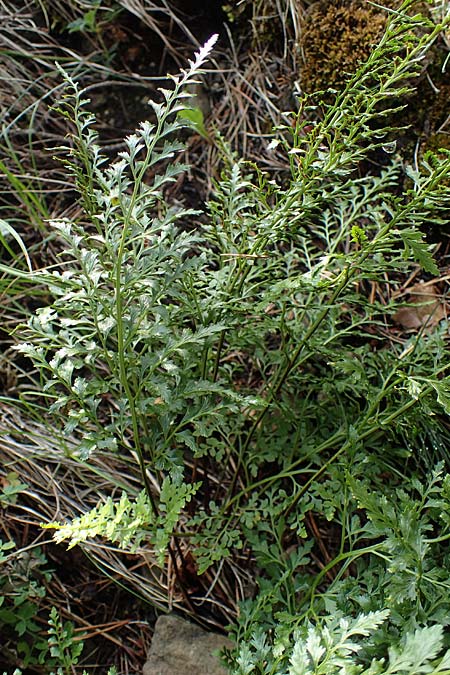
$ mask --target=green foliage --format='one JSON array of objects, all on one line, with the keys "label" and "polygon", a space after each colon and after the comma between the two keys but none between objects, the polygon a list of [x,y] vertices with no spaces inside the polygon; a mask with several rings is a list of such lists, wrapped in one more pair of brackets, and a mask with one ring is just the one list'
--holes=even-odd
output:
[{"label": "green foliage", "polygon": [[[369,489],[370,481],[365,478],[355,479],[349,471],[339,493],[329,480],[320,489],[320,497],[313,498],[316,513],[329,508],[327,501],[332,503],[335,519],[342,521],[343,535],[341,551],[321,572],[297,584],[302,593],[302,600],[296,603],[295,611],[282,609],[287,605],[280,590],[273,587],[266,593],[266,602],[261,607],[261,597],[246,609],[246,621],[241,621],[240,650],[229,662],[235,664],[235,673],[285,673],[289,661],[292,673],[334,672],[333,667],[343,667],[345,672],[384,673],[446,672],[449,667],[449,652],[436,659],[448,642],[444,637],[444,628],[448,626],[450,585],[448,571],[449,508],[449,475],[443,476],[443,465],[436,468],[427,486],[416,479],[412,480],[411,489],[397,488],[394,494],[379,484],[377,491]],[[374,632],[373,640],[351,648],[345,645],[349,625],[358,633],[362,624]],[[335,570],[333,581],[319,591],[330,570]],[[255,645],[264,643],[267,653],[261,655]],[[343,505],[342,492],[349,494],[349,501]],[[277,613],[271,616],[268,607]]]},{"label": "green foliage", "polygon": [[[74,626],[71,621],[63,622],[60,617],[56,608],[52,607],[49,614],[46,638],[37,637],[35,647],[39,654],[37,658],[22,659],[22,665],[26,667],[32,665],[36,666],[39,664],[48,675],[70,675],[74,672],[84,648],[83,635],[76,635]],[[108,675],[117,675],[117,670],[113,667],[108,670]],[[12,675],[22,675],[22,670],[17,668],[12,673]],[[88,675],[84,669],[82,675]]]},{"label": "green foliage", "polygon": [[[45,555],[39,547],[29,550],[19,548],[14,541],[0,541],[0,633],[2,637],[2,648],[6,651],[5,658],[9,652],[8,645],[13,645],[15,654],[20,663],[25,667],[38,661],[47,651],[46,643],[40,638],[40,629],[37,619],[46,591],[45,583],[49,581],[51,575]],[[7,475],[7,481],[0,494],[0,506],[5,513],[9,504],[15,504],[20,495],[28,487],[19,481],[17,475],[12,472]]]},{"label": "green foliage", "polygon": [[190,107],[179,111],[178,115],[181,119],[189,121],[195,131],[197,131],[202,137],[207,138],[209,137],[204,122],[204,116],[202,110],[198,107]]},{"label": "green foliage", "polygon": [[72,622],[62,622],[55,607],[53,607],[50,612],[49,622],[48,641],[50,655],[58,665],[55,672],[50,673],[50,675],[68,675],[73,672],[73,668],[78,662],[78,658],[83,650],[83,643],[79,638],[75,638],[74,631],[74,627]]},{"label": "green foliage", "polygon": [[44,581],[49,581],[51,575],[48,569],[47,561],[40,548],[30,552],[18,549],[14,542],[0,542],[0,629],[5,650],[8,644],[14,645],[14,649],[20,662],[25,666],[35,663],[47,652],[47,648],[40,636],[40,629],[37,619],[42,601],[46,594]]},{"label": "green foliage", "polygon": [[98,31],[97,22],[97,14],[100,8],[101,4],[100,0],[94,0],[92,8],[87,11],[81,16],[70,22],[67,26],[69,33],[74,32],[84,32],[88,33],[92,32],[94,33]]},{"label": "green foliage", "polygon": [[[62,623],[55,607],[51,609],[48,619],[48,629],[46,635],[42,630],[42,621],[46,619],[43,606],[47,593],[46,588],[53,577],[46,558],[40,547],[20,549],[13,541],[0,541],[0,626],[2,657],[6,662],[25,668],[40,667],[41,671],[53,675],[69,675],[73,670],[83,649],[83,643],[79,636],[75,636],[73,623],[69,622]],[[7,482],[0,493],[0,505],[6,510],[10,504],[14,505],[28,486],[19,482],[16,474],[12,472],[7,475]],[[21,675],[22,671],[17,667],[11,675]]]},{"label": "green foliage", "polygon": [[236,661],[236,668],[231,671],[235,675],[331,675],[344,673],[350,675],[365,675],[392,674],[413,675],[417,673],[448,673],[450,669],[450,649],[443,653],[444,643],[442,627],[435,625],[404,634],[401,640],[388,649],[387,657],[379,659],[370,659],[367,654],[371,644],[368,640],[389,615],[388,611],[381,611],[359,615],[353,619],[336,619],[328,618],[320,625],[307,624],[301,630],[297,630],[289,640],[285,638],[270,645],[264,635],[254,636],[249,645],[242,649]]},{"label": "green foliage", "polygon": [[123,548],[133,552],[147,539],[152,543],[157,554],[159,565],[164,566],[165,554],[173,531],[178,521],[179,514],[195,493],[200,485],[188,485],[178,481],[173,483],[167,476],[162,483],[159,504],[159,513],[156,518],[146,492],[142,491],[134,502],[123,492],[120,501],[115,501],[110,497],[101,505],[68,524],[52,523],[43,525],[44,528],[56,529],[55,541],[60,542],[70,540],[69,549],[90,538],[101,536],[112,542],[117,543]]},{"label": "green foliage", "polygon": [[9,244],[9,239],[13,239],[18,245],[26,261],[29,270],[32,271],[31,262],[25,245],[22,239],[15,229],[7,222],[0,218],[0,244],[7,250],[10,255],[14,258],[16,257]]},{"label": "green foliage", "polygon": [[[213,44],[211,39],[153,107],[153,117],[125,140],[125,150],[110,162],[102,154],[84,95],[73,80],[66,77],[68,92],[58,109],[74,130],[65,165],[78,190],[84,211],[81,221],[55,220],[51,223],[62,244],[61,264],[32,274],[52,298],[21,329],[20,351],[32,360],[40,376],[34,387],[49,402],[49,418],[57,433],[75,435],[81,462],[97,451],[126,454],[139,463],[143,491],[136,495],[109,496],[93,510],[70,523],[53,523],[57,539],[74,545],[98,534],[132,551],[147,541],[162,566],[173,537],[190,543],[200,576],[212,565],[246,550],[260,570],[258,597],[244,605],[235,634],[242,647],[232,663],[236,673],[380,673],[447,672],[449,659],[441,633],[450,612],[448,578],[449,483],[440,464],[427,482],[419,479],[435,462],[433,443],[448,444],[449,377],[446,326],[414,335],[408,342],[388,343],[384,337],[397,305],[371,299],[370,287],[391,283],[421,266],[430,275],[439,271],[421,227],[429,222],[441,223],[450,201],[450,156],[440,152],[416,171],[404,166],[387,137],[393,131],[386,120],[407,92],[442,27],[405,13],[411,3],[405,2],[403,12],[393,13],[385,35],[333,103],[321,103],[320,116],[312,99],[303,100],[279,130],[278,147],[290,165],[290,178],[282,183],[230,153],[221,139],[224,166],[205,214],[170,203],[169,187],[186,167],[178,159],[183,129],[188,92]],[[361,161],[383,157],[382,167],[360,176]],[[330,544],[319,541],[316,519],[329,534]]]},{"label": "green foliage", "polygon": [[[91,125],[94,118],[84,110],[84,103],[74,83],[74,101],[70,96],[62,113],[74,122],[79,133],[67,165],[83,195],[86,212],[92,220],[92,229],[86,229],[84,225],[59,221],[52,223],[66,243],[66,254],[76,268],[37,275],[56,296],[53,306],[41,308],[30,323],[29,333],[34,341],[21,347],[22,351],[36,362],[46,378],[45,388],[54,400],[50,412],[67,419],[64,429],[67,434],[79,428],[84,432],[79,452],[84,458],[97,448],[128,446],[127,430],[133,428],[135,449],[140,456],[146,451],[158,469],[180,472],[183,466],[178,455],[170,450],[175,443],[195,447],[195,436],[186,429],[201,425],[200,418],[216,417],[224,403],[214,401],[219,390],[213,383],[201,380],[187,359],[193,350],[200,350],[222,329],[222,325],[194,326],[178,305],[186,283],[194,269],[199,266],[199,258],[188,255],[198,242],[197,235],[177,231],[178,222],[193,215],[193,211],[167,206],[162,192],[184,169],[183,164],[168,164],[150,187],[143,183],[147,170],[175,156],[183,146],[172,136],[185,126],[176,114],[186,107],[178,102],[186,96],[181,90],[191,83],[207,53],[207,48],[180,80],[174,79],[174,92],[164,91],[168,105],[154,104],[156,123],[144,123],[138,133],[126,139],[127,149],[118,161],[103,171],[99,168],[104,164]],[[103,410],[109,419],[106,425],[98,423]],[[177,385],[176,397],[172,391],[174,381]],[[240,399],[232,393],[232,401]],[[153,417],[157,424],[148,424]]]}]

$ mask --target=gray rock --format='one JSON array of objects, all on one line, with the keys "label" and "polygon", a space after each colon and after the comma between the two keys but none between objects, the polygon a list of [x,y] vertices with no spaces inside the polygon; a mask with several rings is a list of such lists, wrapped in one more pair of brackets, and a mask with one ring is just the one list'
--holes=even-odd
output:
[{"label": "gray rock", "polygon": [[226,647],[233,647],[233,643],[225,637],[208,632],[193,624],[172,615],[164,615],[157,620],[148,658],[143,669],[143,675],[228,675],[228,671],[221,665],[218,657],[212,653]]}]

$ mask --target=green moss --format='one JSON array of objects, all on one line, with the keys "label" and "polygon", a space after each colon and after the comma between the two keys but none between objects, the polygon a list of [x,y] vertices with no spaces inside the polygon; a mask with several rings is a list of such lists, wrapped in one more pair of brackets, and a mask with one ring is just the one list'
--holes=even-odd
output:
[{"label": "green moss", "polygon": [[321,0],[312,5],[306,16],[301,44],[301,49],[304,63],[300,76],[302,88],[308,93],[331,88],[341,88],[350,75],[354,73],[361,62],[367,59],[373,46],[380,38],[385,28],[388,16],[387,12],[370,5],[364,0]]},{"label": "green moss", "polygon": [[[434,100],[431,101],[429,112],[431,131],[443,137],[450,138],[450,123],[446,127],[446,133],[439,133],[440,128],[444,128],[450,114],[450,83],[443,81],[448,77],[448,73],[443,73],[440,69],[433,81],[436,87],[436,91],[434,91]],[[445,145],[439,147],[448,147],[448,139]]]},{"label": "green moss", "polygon": [[[379,41],[385,30],[389,16],[389,10],[395,10],[402,4],[401,0],[380,0],[381,7],[373,5],[367,0],[318,0],[311,5],[305,17],[300,48],[303,59],[303,65],[300,75],[300,79],[303,90],[307,93],[324,90],[342,88],[349,76],[355,73],[360,63],[366,60],[374,46]],[[411,6],[411,12],[416,13],[429,14],[429,10],[424,2],[419,0]]]},{"label": "green moss", "polygon": [[[340,90],[362,62],[366,60],[374,46],[380,39],[385,29],[389,16],[389,10],[398,8],[402,0],[381,0],[386,9],[372,5],[366,0],[318,0],[311,5],[305,18],[300,46],[303,59],[303,64],[299,79],[304,92],[324,91],[324,100],[334,97],[329,90]],[[421,155],[428,150],[434,151],[441,147],[448,147],[450,126],[443,127],[449,115],[450,85],[447,73],[443,67],[448,54],[444,41],[440,38],[428,53],[421,76],[414,83],[415,90],[397,101],[391,100],[391,105],[406,106],[388,118],[389,124],[403,130],[396,133],[397,147],[408,161],[412,161],[418,146]],[[411,6],[411,12],[430,15],[426,4],[419,0]],[[374,156],[374,161],[383,160]]]},{"label": "green moss", "polygon": [[435,153],[439,154],[441,150],[450,150],[450,133],[441,132],[431,135],[424,145],[425,151],[431,151]]}]

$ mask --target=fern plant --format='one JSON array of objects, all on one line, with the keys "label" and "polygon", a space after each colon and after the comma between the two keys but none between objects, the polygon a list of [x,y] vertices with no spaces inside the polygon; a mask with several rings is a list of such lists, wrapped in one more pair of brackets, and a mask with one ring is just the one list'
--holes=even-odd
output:
[{"label": "fern plant", "polygon": [[[339,553],[318,573],[299,575],[298,566],[292,572],[293,593],[297,593],[296,603],[290,608],[284,597],[281,579],[277,570],[273,570],[273,584],[262,586],[259,597],[245,607],[235,635],[239,647],[234,655],[228,653],[228,661],[233,673],[310,673],[333,672],[336,667],[346,672],[383,673],[447,672],[449,654],[443,648],[448,646],[449,576],[448,540],[449,536],[449,475],[443,475],[443,466],[437,466],[427,485],[414,478],[408,488],[399,488],[393,493],[380,483],[376,490],[367,488],[373,481],[354,475],[365,471],[361,459],[347,476],[342,472],[311,491],[315,517],[333,507],[334,522],[341,522],[343,544]],[[371,640],[352,640],[346,645],[349,635],[368,635],[363,628],[374,634]],[[303,546],[303,569],[311,566],[311,550]],[[324,585],[331,571],[333,580]]]},{"label": "fern plant", "polygon": [[[202,255],[191,255],[198,243],[198,235],[183,230],[179,224],[192,217],[195,212],[166,204],[163,191],[186,167],[175,159],[183,146],[176,138],[186,125],[179,113],[186,109],[187,88],[193,84],[214,42],[213,37],[190,64],[190,68],[173,80],[173,90],[160,90],[165,103],[152,103],[156,120],[143,124],[135,135],[128,137],[119,159],[106,167],[92,127],[94,120],[75,82],[66,76],[72,91],[59,110],[75,127],[74,143],[66,164],[80,191],[89,223],[51,222],[66,245],[61,269],[44,271],[35,275],[55,295],[53,305],[39,309],[24,334],[32,339],[18,348],[39,366],[44,394],[49,398],[51,416],[63,422],[63,433],[80,432],[79,457],[85,460],[95,449],[136,453],[150,509],[158,520],[159,510],[147,471],[151,470],[160,489],[165,518],[160,520],[164,529],[175,520],[167,504],[177,513],[196,488],[191,486],[182,497],[183,458],[179,447],[193,445],[186,429],[210,417],[218,420],[222,409],[235,407],[241,397],[204,379],[192,354],[209,343],[222,327],[214,324],[198,329],[179,302],[187,276],[205,263]],[[161,164],[149,185],[144,181]]]},{"label": "fern plant", "polygon": [[325,619],[321,625],[307,625],[295,632],[290,640],[275,640],[273,647],[268,643],[264,635],[255,635],[250,644],[241,650],[236,662],[237,667],[232,670],[233,675],[316,675],[345,674],[352,675],[358,673],[365,675],[392,674],[413,675],[420,672],[437,674],[450,672],[450,650],[444,650],[444,639],[442,626],[435,625],[404,634],[398,643],[392,644],[384,658],[372,659],[366,657],[371,637],[388,616],[387,610],[365,614],[361,614],[354,618]]},{"label": "fern plant", "polygon": [[[125,140],[126,149],[112,162],[103,157],[83,95],[69,78],[69,93],[59,109],[75,129],[67,166],[77,185],[84,209],[84,222],[53,221],[64,247],[60,266],[32,274],[48,287],[52,300],[22,328],[21,352],[31,358],[40,375],[36,393],[49,399],[49,419],[79,438],[79,457],[87,462],[91,452],[128,453],[139,464],[144,492],[136,499],[131,495],[109,495],[94,511],[71,523],[56,523],[57,537],[77,544],[96,534],[135,550],[146,538],[162,565],[166,547],[177,565],[170,539],[175,538],[179,559],[187,550],[195,555],[198,578],[213,564],[246,550],[263,573],[255,611],[271,626],[277,611],[292,617],[300,606],[306,622],[322,609],[318,591],[326,573],[318,572],[314,583],[306,571],[311,564],[310,518],[332,522],[340,533],[337,548],[322,568],[331,574],[371,555],[392,555],[371,544],[370,531],[361,524],[359,510],[370,512],[368,495],[380,486],[380,476],[387,475],[394,492],[412,454],[405,441],[426,427],[443,437],[448,433],[439,416],[450,410],[448,365],[445,328],[413,337],[408,343],[386,345],[384,328],[397,307],[372,298],[368,288],[392,283],[419,265],[430,275],[439,272],[420,227],[427,222],[441,223],[449,203],[450,155],[427,155],[420,169],[405,165],[390,141],[389,115],[398,109],[442,27],[408,14],[409,0],[392,17],[384,37],[334,103],[322,103],[320,116],[310,101],[302,101],[279,130],[277,142],[291,167],[288,181],[278,181],[224,149],[224,167],[205,215],[170,204],[166,188],[184,168],[177,156],[183,146],[178,139],[189,118],[185,116],[187,92],[214,43],[211,39],[153,107],[154,118]],[[360,176],[361,161],[382,155],[384,167]],[[356,502],[357,484],[346,478],[365,479],[366,501]],[[250,609],[244,635],[255,620]],[[303,668],[317,667],[306,655]]]}]

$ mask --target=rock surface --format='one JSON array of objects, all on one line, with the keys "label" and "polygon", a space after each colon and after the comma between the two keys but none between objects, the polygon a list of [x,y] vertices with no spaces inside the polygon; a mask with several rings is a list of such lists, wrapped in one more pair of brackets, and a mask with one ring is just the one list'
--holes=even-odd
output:
[{"label": "rock surface", "polygon": [[219,659],[214,653],[226,646],[232,647],[233,643],[225,637],[208,632],[193,624],[172,615],[164,615],[157,620],[149,654],[143,669],[143,675],[228,675],[228,671],[221,665]]}]

